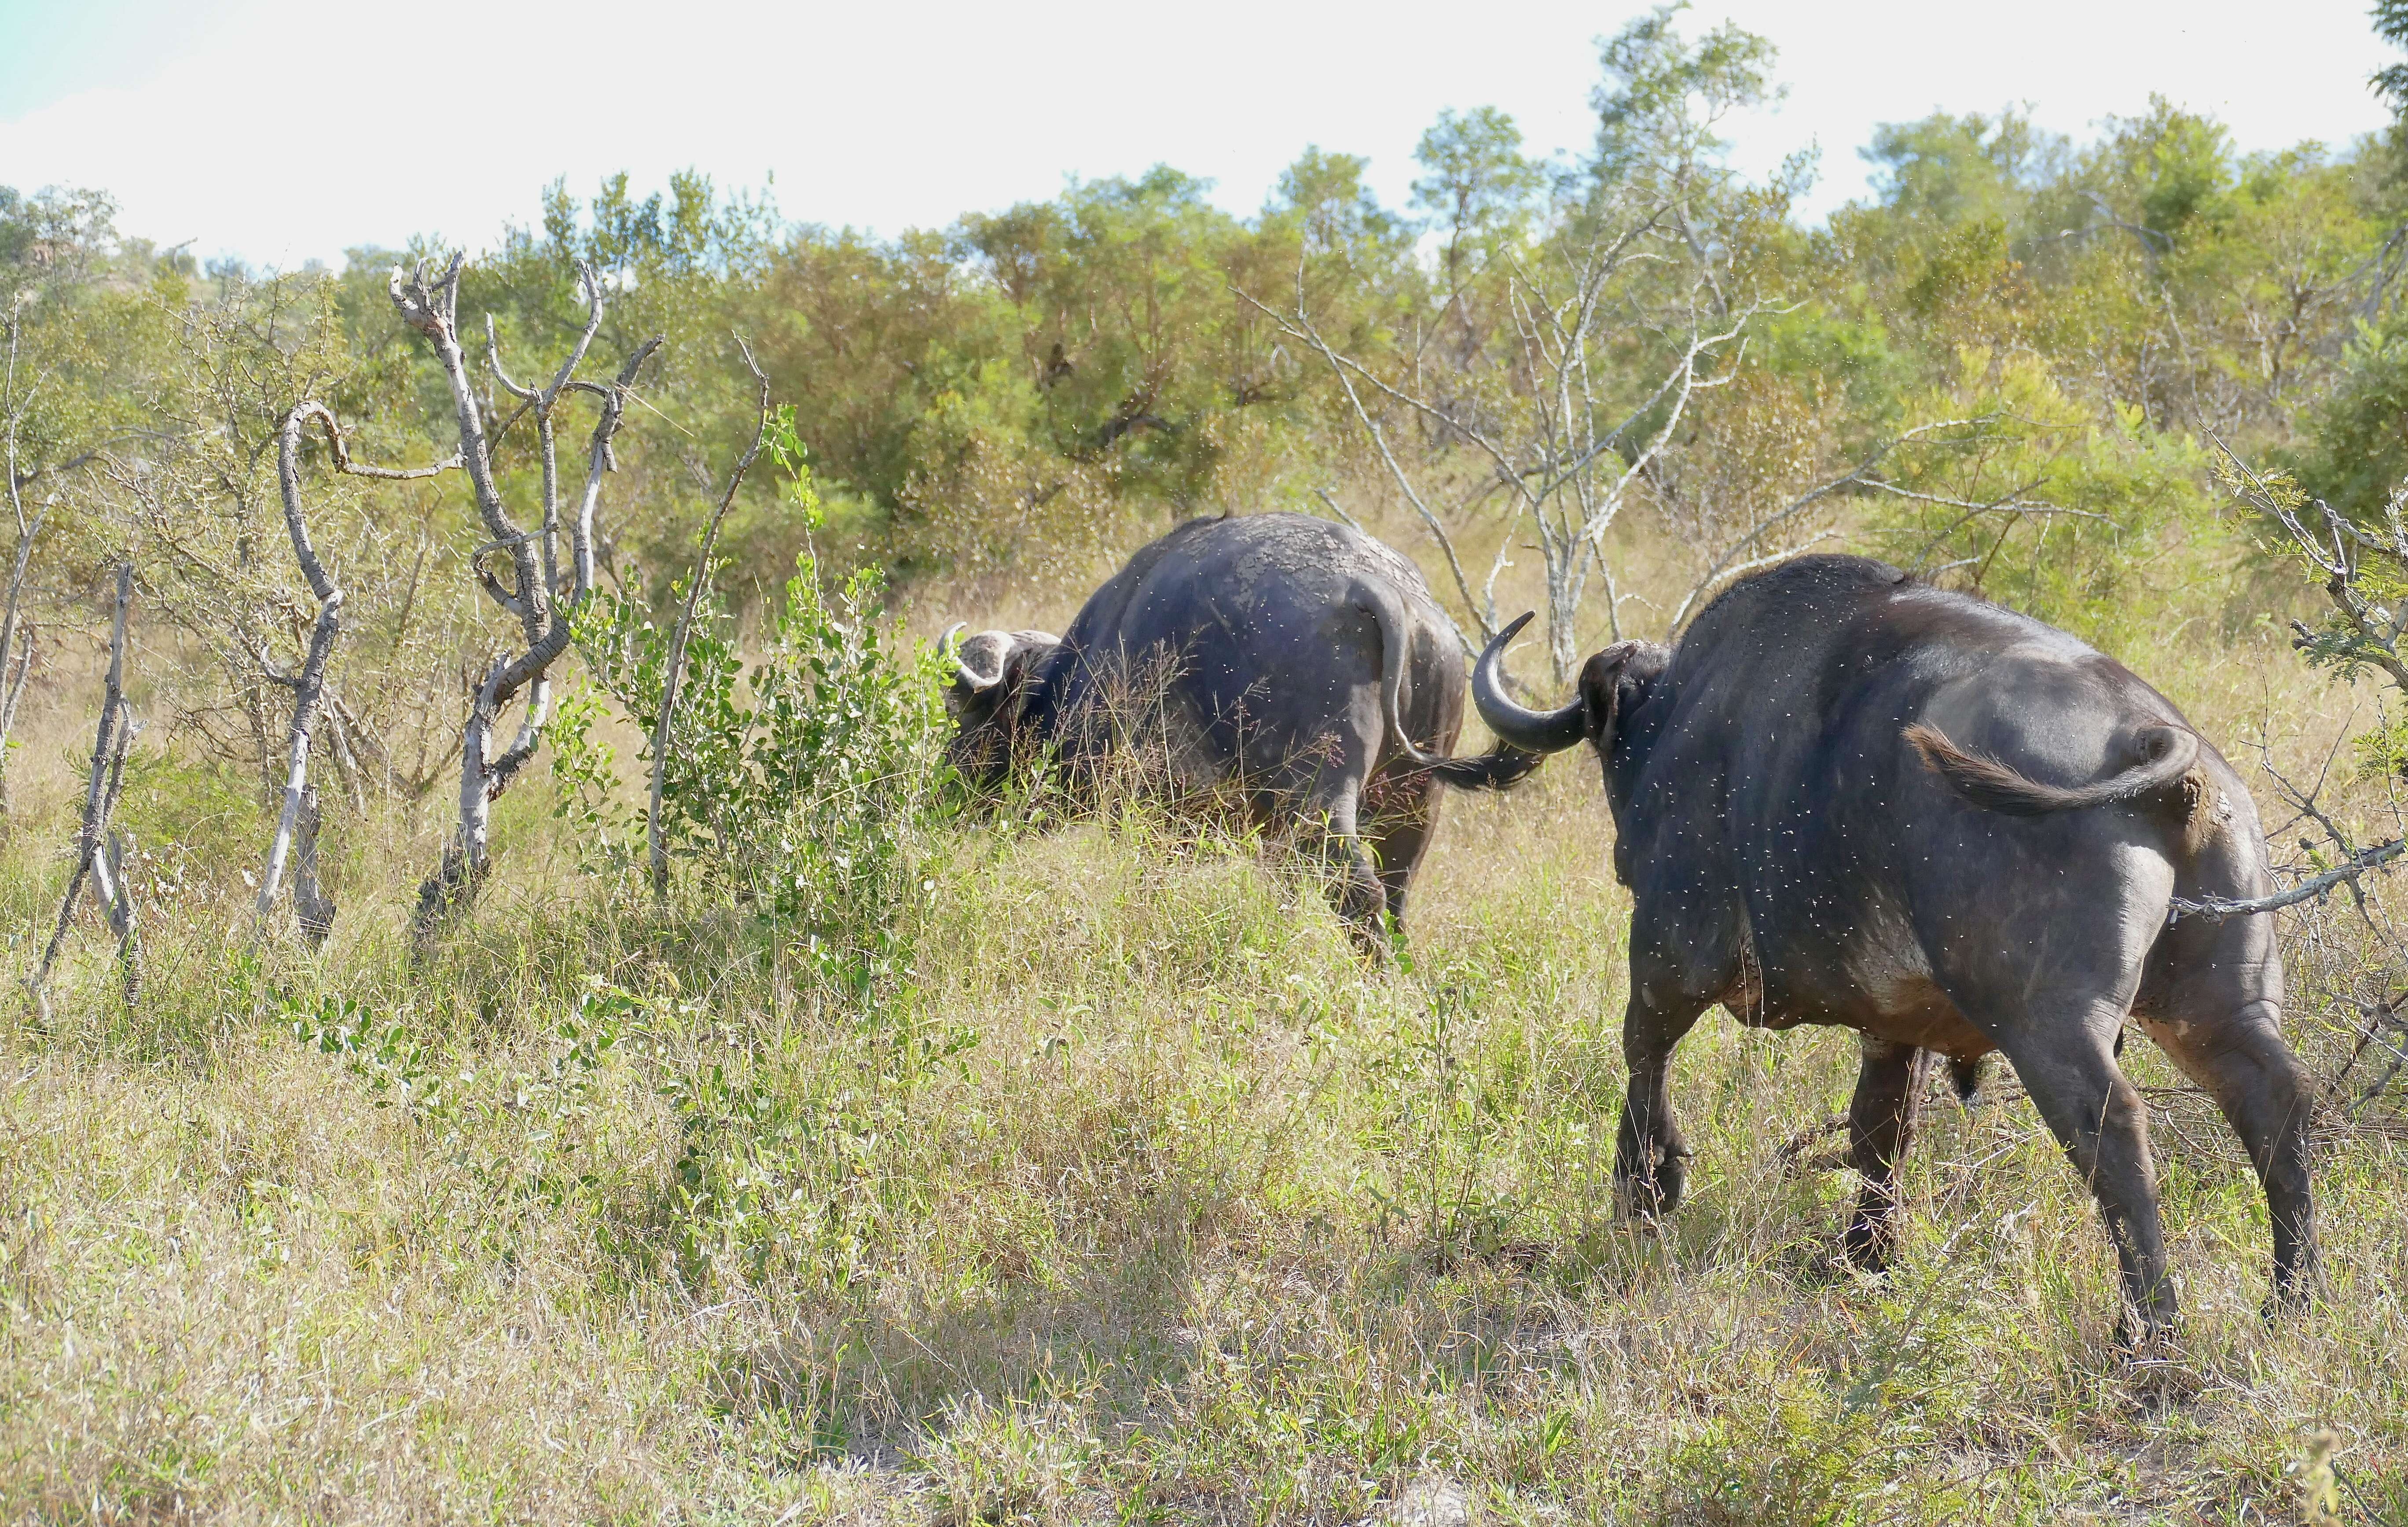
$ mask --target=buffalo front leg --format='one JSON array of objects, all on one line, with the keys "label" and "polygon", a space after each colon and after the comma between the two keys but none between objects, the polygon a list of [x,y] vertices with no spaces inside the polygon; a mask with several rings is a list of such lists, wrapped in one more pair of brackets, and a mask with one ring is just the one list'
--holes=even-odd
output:
[{"label": "buffalo front leg", "polygon": [[1860,1035],[1860,1073],[1848,1115],[1851,1163],[1864,1180],[1842,1242],[1850,1263],[1871,1273],[1884,1269],[1895,1248],[1900,1199],[1896,1165],[1913,1142],[1934,1057],[1929,1051],[1868,1035]]},{"label": "buffalo front leg", "polygon": [[2100,1012],[2057,1022],[2034,1023],[2006,1046],[2007,1054],[2052,1132],[2095,1195],[2118,1258],[2126,1313],[2118,1327],[2118,1343],[2133,1347],[2172,1330],[2178,1317],[2176,1297],[2167,1270],[2143,1101],[2113,1059],[2122,1015]]},{"label": "buffalo front leg", "polygon": [[1670,1092],[1670,1061],[1675,1049],[1708,1004],[1701,1001],[1652,991],[1636,982],[1626,1016],[1624,1043],[1629,1075],[1618,1139],[1614,1179],[1616,1201],[1627,1213],[1643,1216],[1667,1214],[1676,1207],[1685,1190],[1686,1162],[1692,1157],[1673,1113]]}]

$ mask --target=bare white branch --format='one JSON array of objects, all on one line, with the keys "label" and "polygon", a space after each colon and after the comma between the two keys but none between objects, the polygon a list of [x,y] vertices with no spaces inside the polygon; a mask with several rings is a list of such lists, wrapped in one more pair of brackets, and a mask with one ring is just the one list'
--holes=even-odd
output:
[{"label": "bare white branch", "polygon": [[2252,899],[2229,899],[2212,896],[2192,900],[2177,897],[2171,900],[2168,925],[2190,915],[2214,920],[2270,912],[2320,899],[2344,884],[2353,885],[2368,871],[2386,866],[2408,850],[2408,839],[2394,839],[2358,853],[2346,862],[2284,891]]},{"label": "bare white branch", "polygon": [[[612,445],[638,372],[664,341],[656,336],[638,347],[608,384],[582,381],[575,375],[598,332],[606,308],[601,283],[588,266],[578,269],[586,310],[585,324],[546,387],[538,390],[515,382],[504,369],[490,324],[488,368],[535,419],[541,458],[540,523],[531,533],[512,520],[498,491],[481,410],[460,347],[455,312],[462,259],[455,256],[441,279],[394,269],[388,288],[399,318],[430,340],[454,398],[461,460],[491,541],[472,562],[480,585],[519,622],[523,649],[496,658],[473,694],[462,734],[459,824],[439,870],[423,885],[414,925],[423,944],[448,911],[471,900],[489,869],[486,850],[491,807],[539,748],[551,710],[549,669],[569,644],[573,619],[592,593],[595,579],[594,527],[603,477],[616,468]],[[562,588],[556,540],[564,524],[555,443],[555,409],[570,392],[596,398],[599,413],[589,446],[586,481],[567,526],[570,540],[568,585]],[[503,709],[524,695],[522,723],[509,745],[494,756],[491,740]],[[482,566],[481,557],[492,552],[507,552],[511,568],[509,585]]]},{"label": "bare white branch", "polygon": [[[45,1024],[50,1019],[47,987],[87,879],[95,868],[122,784],[124,756],[137,727],[122,694],[127,617],[132,598],[134,566],[130,560],[121,564],[118,572],[109,663],[74,864],[52,934],[38,965],[27,982],[29,993]],[[129,903],[124,916],[120,956],[126,963],[128,1002],[138,993],[138,944],[132,944],[134,925]],[[113,887],[112,903],[127,895],[121,878]]]}]

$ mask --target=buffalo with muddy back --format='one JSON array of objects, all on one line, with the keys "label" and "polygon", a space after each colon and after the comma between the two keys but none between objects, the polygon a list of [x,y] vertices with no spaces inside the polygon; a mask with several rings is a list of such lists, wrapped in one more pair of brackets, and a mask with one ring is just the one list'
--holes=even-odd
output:
[{"label": "buffalo with muddy back", "polygon": [[1332,866],[1332,898],[1359,946],[1384,956],[1383,918],[1400,927],[1408,891],[1435,822],[1440,786],[1499,787],[1527,772],[1538,760],[1525,752],[1450,758],[1465,709],[1461,641],[1412,562],[1356,529],[1299,514],[1191,520],[1142,549],[1089,599],[1064,634],[991,629],[949,648],[957,670],[946,699],[957,725],[948,756],[975,785],[997,787],[1016,766],[1042,759],[1071,784],[1092,783],[1109,757],[1137,750],[1163,764],[1156,782],[1172,799],[1230,799],[1258,826],[1316,845]]},{"label": "buffalo with muddy back", "polygon": [[2169,917],[2174,900],[2256,898],[2271,888],[2266,847],[2250,796],[2231,768],[2164,697],[2115,662],[2052,627],[1860,557],[1812,555],[1734,583],[1671,646],[1621,641],[1588,658],[1570,703],[1545,713],[1522,708],[1499,685],[1500,655],[1527,615],[1488,645],[1472,677],[1477,709],[1504,743],[1541,755],[1588,743],[1600,762],[1615,829],[1614,869],[1634,895],[1625,1045],[1629,1075],[1616,1157],[1617,1191],[1638,1212],[1669,1211],[1681,1197],[1689,1151],[1671,1109],[1667,1078],[1674,1047],[1712,1004],[1756,1027],[1840,1024],[1861,1034],[1862,1068],[1848,1116],[1851,1160],[1865,1180],[1842,1244],[1858,1266],[1879,1267],[1893,1245],[1898,1160],[1910,1141],[1931,1058],[1946,1057],[1966,1087],[1984,1054],[2002,1050],[2099,1203],[2120,1261],[2128,1344],[2165,1333],[2175,1320],[2143,1101],[2116,1063],[2128,1015],[2214,1099],[2248,1150],[2272,1210],[2274,1306],[2306,1297],[2316,1276],[2308,1155],[2309,1087],[2279,1030],[2283,974],[2269,917]]}]

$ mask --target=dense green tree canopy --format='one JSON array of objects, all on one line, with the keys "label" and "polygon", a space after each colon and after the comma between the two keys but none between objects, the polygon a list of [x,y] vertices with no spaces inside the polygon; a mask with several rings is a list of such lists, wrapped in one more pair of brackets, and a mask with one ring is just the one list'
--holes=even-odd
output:
[{"label": "dense green tree canopy", "polygon": [[[689,172],[641,196],[623,174],[581,195],[555,182],[540,220],[470,263],[461,311],[521,366],[556,353],[580,323],[577,263],[602,271],[611,299],[596,354],[667,337],[621,446],[601,544],[612,572],[686,564],[710,482],[748,436],[752,394],[734,345],[743,336],[794,414],[826,517],[815,531],[767,488],[749,487],[724,529],[734,598],[770,598],[814,535],[824,565],[1078,587],[1099,558],[1183,514],[1224,509],[1377,507],[1394,495],[1368,422],[1463,545],[1502,546],[1517,533],[1497,465],[1461,431],[1536,428],[1548,408],[1542,319],[1601,238],[1641,240],[1581,312],[1587,426],[1635,478],[1596,551],[1606,574],[1689,580],[1751,548],[1794,496],[1880,453],[1885,485],[1852,484],[1844,515],[1795,522],[2065,614],[2157,566],[2208,514],[2211,441],[2279,462],[2349,514],[2372,515],[2408,474],[2408,322],[2399,311],[2403,152],[2396,137],[2243,154],[2216,122],[2161,100],[2075,144],[2013,110],[1885,124],[1861,152],[1876,168],[1873,195],[1811,227],[1789,210],[1809,162],[1757,182],[1731,169],[1723,140],[1729,117],[1779,94],[1778,61],[1762,38],[1663,8],[1600,42],[1595,144],[1578,160],[1534,160],[1511,118],[1490,107],[1444,112],[1423,137],[1410,206],[1383,207],[1354,155],[1308,146],[1258,213],[1235,217],[1169,166],[888,238],[800,223]],[[280,566],[264,553],[263,446],[282,409],[314,393],[390,459],[426,457],[443,437],[449,394],[385,296],[388,271],[444,252],[354,250],[344,270],[259,276],[127,238],[99,193],[0,190],[0,279],[15,319],[18,473],[61,507],[42,561],[61,598],[139,521],[125,483],[173,482],[179,500],[143,511],[208,526],[186,571],[272,601]],[[456,494],[427,486],[384,501],[355,539],[419,569],[391,591],[396,635],[465,653],[481,617],[438,572],[476,550],[478,532]],[[1330,367],[1268,316],[1297,309],[1359,373],[1360,415]],[[1675,415],[1660,382],[1684,346],[1727,324],[1729,351],[1709,351]],[[505,438],[498,464],[525,495],[526,442]],[[1618,629],[1619,603],[1578,618]]]}]

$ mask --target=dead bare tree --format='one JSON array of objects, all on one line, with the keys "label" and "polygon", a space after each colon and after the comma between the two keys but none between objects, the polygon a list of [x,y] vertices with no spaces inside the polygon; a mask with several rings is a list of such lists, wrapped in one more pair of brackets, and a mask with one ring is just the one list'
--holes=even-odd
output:
[{"label": "dead bare tree", "polygon": [[[1518,527],[1526,526],[1542,558],[1548,649],[1557,679],[1567,679],[1579,661],[1577,621],[1593,580],[1605,583],[1614,601],[1602,541],[1650,464],[1672,440],[1696,394],[1727,385],[1743,351],[1746,328],[1769,303],[1732,304],[1705,265],[1667,313],[1649,319],[1671,357],[1635,394],[1617,389],[1603,324],[1641,267],[1662,263],[1656,243],[1682,240],[1672,203],[1602,221],[1585,234],[1561,236],[1539,269],[1516,263],[1504,293],[1512,325],[1512,408],[1487,411],[1390,381],[1333,347],[1310,316],[1300,262],[1294,310],[1275,310],[1241,291],[1240,296],[1326,362],[1392,479],[1443,554],[1456,592],[1486,641],[1499,627],[1495,585],[1511,562]],[[1422,416],[1446,439],[1466,442],[1487,460],[1483,491],[1503,488],[1510,505],[1508,523],[1488,572],[1475,595],[1450,530],[1394,449],[1365,392]],[[1609,626],[1619,634],[1618,612],[1609,611]]]},{"label": "dead bare tree", "polygon": [[[520,625],[524,650],[497,657],[474,691],[463,734],[458,827],[437,872],[423,884],[413,927],[423,943],[451,910],[469,904],[489,871],[487,844],[491,809],[538,749],[550,713],[549,669],[570,643],[572,619],[594,589],[594,524],[603,476],[616,468],[612,446],[631,387],[641,366],[664,341],[657,336],[640,344],[608,384],[578,380],[575,375],[600,327],[605,307],[601,285],[590,267],[580,263],[578,271],[587,308],[586,324],[548,386],[521,385],[504,369],[490,317],[486,360],[495,383],[519,400],[537,428],[541,471],[539,526],[530,532],[511,519],[496,483],[482,411],[457,333],[457,286],[466,257],[455,256],[443,275],[430,282],[423,267],[407,275],[396,266],[388,283],[391,298],[403,322],[431,341],[455,402],[460,454],[490,540],[469,559],[481,588]],[[587,394],[597,401],[599,416],[591,438],[585,484],[568,522],[569,583],[563,588],[559,552],[563,519],[553,413],[563,396]],[[490,741],[504,708],[523,694],[525,705],[517,734],[503,751],[494,754]],[[511,581],[506,583],[483,564],[494,553],[509,558]]]},{"label": "dead bare tree", "polygon": [[[327,668],[340,631],[345,592],[334,580],[313,545],[303,507],[300,458],[304,427],[314,422],[322,428],[337,472],[392,482],[429,478],[460,464],[458,455],[424,468],[397,470],[351,462],[340,426],[330,411],[315,400],[304,400],[287,411],[279,428],[278,475],[286,526],[297,564],[320,607],[298,674],[285,674],[263,647],[257,657],[268,679],[294,690],[294,707],[288,740],[288,772],[279,821],[264,867],[256,912],[256,925],[264,932],[273,911],[296,828],[308,813],[307,857],[309,882],[306,894],[296,883],[295,905],[312,945],[322,942],[332,922],[335,907],[319,890],[314,872],[318,812],[308,776],[311,742],[323,709]],[[338,749],[343,743],[339,721],[331,729]]]},{"label": "dead bare tree", "polygon": [[[124,876],[122,844],[109,837],[109,822],[122,789],[124,757],[139,727],[122,693],[126,625],[132,596],[134,566],[130,559],[119,566],[108,669],[75,862],[51,938],[27,988],[45,1024],[50,1020],[48,984],[87,879],[97,871],[102,877],[107,915],[119,939],[126,1001],[130,1005],[139,994],[140,952],[129,886]],[[104,841],[108,841],[109,858],[102,860]]]},{"label": "dead bare tree", "polygon": [[[1608,632],[1622,638],[1621,603],[1601,542],[1624,507],[1664,460],[1696,394],[1726,385],[1734,374],[1744,324],[1767,304],[1724,307],[1702,281],[1688,294],[1677,355],[1639,405],[1608,429],[1599,405],[1605,368],[1591,337],[1614,265],[1638,257],[1611,245],[1591,245],[1569,295],[1556,301],[1519,276],[1510,290],[1521,348],[1518,384],[1532,394],[1524,435],[1511,439],[1467,408],[1393,385],[1330,345],[1304,310],[1302,282],[1295,313],[1279,313],[1254,303],[1288,335],[1322,354],[1389,472],[1446,559],[1456,590],[1487,640],[1498,628],[1495,584],[1511,561],[1517,526],[1530,526],[1544,561],[1550,655],[1559,683],[1580,660],[1575,625],[1594,576],[1606,586]],[[2031,514],[2102,518],[2030,497],[2034,482],[1981,503],[1915,488],[1890,468],[1901,453],[1976,442],[1997,415],[1929,421],[1875,444],[1845,468],[1773,501],[1701,548],[1705,565],[1664,624],[1671,634],[1719,588],[1747,573],[1798,555],[1836,533],[1813,518],[1843,495],[1881,494],[1972,516]],[[1477,597],[1471,589],[1448,526],[1398,457],[1364,395],[1368,390],[1427,419],[1488,458],[1480,493],[1502,486],[1512,496],[1504,535]],[[1700,368],[1727,350],[1731,363],[1709,377]]]},{"label": "dead bare tree", "polygon": [[732,336],[756,384],[758,396],[755,435],[732,471],[726,486],[706,526],[697,559],[666,655],[660,712],[653,730],[647,831],[650,872],[655,900],[666,900],[668,887],[668,857],[663,817],[666,766],[686,647],[700,599],[712,572],[711,559],[718,533],[738,492],[767,439],[770,411],[770,386],[741,336]]},{"label": "dead bare tree", "polygon": [[[308,537],[342,588],[341,627],[312,739],[311,776],[337,770],[326,788],[364,813],[371,794],[417,799],[450,774],[458,734],[457,694],[443,671],[482,611],[438,592],[451,580],[434,483],[372,482],[376,470],[346,471],[352,459],[386,459],[365,444],[370,428],[408,431],[399,378],[371,382],[352,366],[343,316],[326,282],[304,276],[228,281],[214,303],[175,314],[161,404],[138,454],[102,454],[95,463],[145,549],[143,599],[148,620],[179,628],[182,653],[209,660],[172,664],[157,675],[157,708],[185,744],[256,776],[272,816],[286,790],[294,690],[269,670],[301,670],[322,603],[284,555],[280,439],[293,407],[338,384],[361,400],[336,441],[313,441],[304,422],[301,466]],[[367,636],[382,660],[366,665],[343,661],[344,647]]]}]

